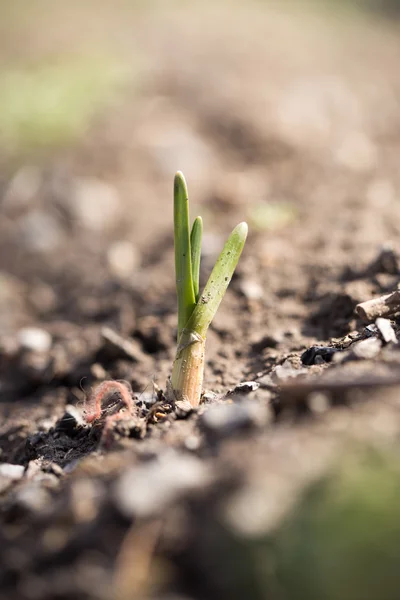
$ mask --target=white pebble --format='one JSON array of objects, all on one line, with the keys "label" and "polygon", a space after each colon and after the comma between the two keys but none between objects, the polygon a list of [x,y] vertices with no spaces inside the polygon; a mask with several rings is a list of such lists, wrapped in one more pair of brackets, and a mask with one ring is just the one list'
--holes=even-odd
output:
[{"label": "white pebble", "polygon": [[51,348],[52,342],[52,338],[50,334],[46,331],[42,329],[34,327],[28,327],[20,330],[17,335],[19,346],[27,350],[37,352],[41,352],[45,353]]}]

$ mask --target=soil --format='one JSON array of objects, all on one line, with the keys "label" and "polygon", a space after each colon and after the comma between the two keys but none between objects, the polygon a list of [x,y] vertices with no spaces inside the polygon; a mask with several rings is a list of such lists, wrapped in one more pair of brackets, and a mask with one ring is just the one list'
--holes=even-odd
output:
[{"label": "soil", "polygon": [[[400,172],[397,165],[400,151],[400,38],[397,24],[348,15],[288,13],[256,5],[231,11],[222,3],[192,11],[183,8],[170,14],[146,12],[123,26],[127,54],[134,48],[146,59],[138,88],[130,89],[117,107],[99,116],[81,143],[2,171],[0,206],[0,448],[0,596],[9,600],[142,598],[179,599],[299,598],[258,578],[247,552],[252,543],[277,531],[309,485],[352,454],[353,444],[396,452],[399,433],[400,354],[397,343],[384,341],[372,323],[368,328],[354,313],[356,304],[396,289],[400,280]],[[236,272],[207,338],[204,403],[195,411],[167,404],[162,394],[175,352],[176,330],[172,224],[172,178],[176,169],[185,171],[194,215],[202,213],[206,231],[201,273],[203,284],[228,233],[238,221],[249,220],[250,236]],[[107,435],[102,432],[106,416],[124,409],[124,405],[103,406],[103,417],[88,425],[83,415],[90,393],[105,380],[125,380],[131,387],[135,406],[128,418],[113,420]],[[396,336],[399,330],[395,314],[390,324]]]}]

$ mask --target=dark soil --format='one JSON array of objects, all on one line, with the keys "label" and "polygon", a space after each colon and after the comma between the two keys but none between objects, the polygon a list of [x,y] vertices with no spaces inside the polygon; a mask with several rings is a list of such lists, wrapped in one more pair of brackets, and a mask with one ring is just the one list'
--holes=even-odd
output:
[{"label": "dark soil", "polygon": [[[179,599],[280,599],[328,597],[326,591],[297,593],[273,570],[278,559],[269,545],[310,485],[360,451],[398,453],[399,426],[400,352],[397,343],[382,341],[377,329],[362,323],[353,312],[357,303],[396,289],[400,280],[400,94],[400,35],[395,25],[340,13],[339,17],[281,13],[255,5],[251,8],[204,7],[195,14],[185,10],[170,15],[145,13],[128,24],[135,35],[134,45],[147,60],[139,91],[134,89],[116,110],[101,116],[83,142],[39,162],[32,160],[2,174],[0,204],[0,450],[0,597],[8,600],[145,598]],[[204,402],[196,412],[167,404],[162,395],[175,352],[176,325],[172,225],[172,178],[176,169],[185,171],[194,212],[204,216],[205,232],[202,278],[204,282],[229,231],[240,220],[249,220],[250,234],[240,265],[208,335]],[[104,418],[88,425],[83,418],[85,403],[92,390],[105,379],[126,380],[132,387],[136,409],[129,419],[116,419],[106,440],[102,434]],[[328,598],[367,598],[362,594]],[[132,41],[126,30],[126,44],[131,51]],[[110,406],[106,415],[122,407]]]}]

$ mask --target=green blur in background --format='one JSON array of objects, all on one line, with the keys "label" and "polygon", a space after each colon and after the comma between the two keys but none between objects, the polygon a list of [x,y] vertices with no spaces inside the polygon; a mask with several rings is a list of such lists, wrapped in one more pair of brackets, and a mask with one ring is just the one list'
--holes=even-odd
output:
[{"label": "green blur in background", "polygon": [[[67,6],[47,0],[33,0],[28,4],[19,0],[12,3],[3,3],[0,7],[0,143],[0,154],[13,157],[42,149],[69,143],[85,133],[93,117],[117,98],[122,84],[129,81],[129,64],[131,56],[125,65],[121,56],[118,31],[119,25],[127,19],[133,19],[144,11],[166,11],[165,5],[157,1],[146,3],[130,0],[117,0],[113,2],[70,2]],[[304,3],[305,8],[315,10],[324,5],[334,12],[348,6],[357,11],[371,11],[390,16],[400,11],[400,0],[343,0],[332,2],[328,0],[320,3]],[[169,11],[180,11],[180,2],[170,2]]]}]

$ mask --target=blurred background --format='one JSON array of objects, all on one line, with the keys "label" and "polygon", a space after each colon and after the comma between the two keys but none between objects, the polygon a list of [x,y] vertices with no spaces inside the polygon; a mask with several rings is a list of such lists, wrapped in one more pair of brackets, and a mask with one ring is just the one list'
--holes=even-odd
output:
[{"label": "blurred background", "polygon": [[[189,183],[194,212],[199,204],[206,223],[205,254],[219,249],[218,230],[223,236],[238,220],[247,219],[254,231],[270,231],[270,236],[259,243],[257,256],[263,265],[293,256],[292,236],[304,250],[328,255],[334,260],[353,245],[367,249],[375,241],[400,232],[392,217],[392,200],[398,192],[397,164],[400,122],[398,61],[400,54],[397,18],[400,3],[388,0],[320,2],[144,2],[129,0],[64,3],[42,0],[2,3],[0,23],[0,212],[1,327],[7,329],[36,319],[38,310],[47,315],[57,311],[76,320],[85,307],[70,304],[78,280],[80,300],[111,276],[118,283],[134,285],[174,292],[168,269],[158,268],[156,277],[145,268],[157,258],[171,265],[171,180],[176,169],[183,170]],[[19,283],[33,284],[24,307]],[[336,234],[325,237],[327,224],[336,223]],[[380,205],[380,216],[359,207]]]}]

